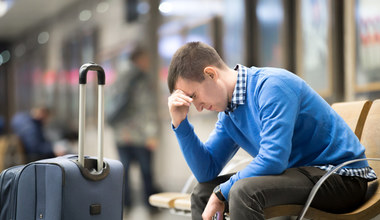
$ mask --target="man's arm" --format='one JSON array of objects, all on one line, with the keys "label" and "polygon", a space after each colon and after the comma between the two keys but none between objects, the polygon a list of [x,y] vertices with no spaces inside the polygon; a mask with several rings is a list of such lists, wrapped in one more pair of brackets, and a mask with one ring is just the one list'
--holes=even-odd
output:
[{"label": "man's arm", "polygon": [[209,139],[204,143],[197,137],[192,126],[187,119],[187,114],[189,109],[191,98],[186,96],[182,91],[175,91],[169,98],[168,104],[170,113],[172,117],[172,122],[179,145],[188,165],[199,182],[205,182],[211,180],[217,176],[225,165],[237,151],[238,147],[225,131],[220,123],[217,123],[215,128],[209,137]]}]

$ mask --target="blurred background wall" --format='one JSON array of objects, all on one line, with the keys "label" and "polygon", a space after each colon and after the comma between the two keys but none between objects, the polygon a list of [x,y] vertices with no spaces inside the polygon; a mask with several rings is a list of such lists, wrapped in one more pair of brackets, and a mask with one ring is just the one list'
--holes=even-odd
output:
[{"label": "blurred background wall", "polygon": [[[155,73],[156,93],[152,94],[158,100],[157,119],[160,124],[160,145],[155,155],[156,180],[164,191],[179,191],[190,174],[170,126],[170,120],[167,108],[167,98],[169,94],[166,83],[167,72],[171,57],[177,48],[189,41],[203,41],[215,47],[230,67],[238,63],[250,66],[269,66],[285,68],[304,78],[318,93],[330,103],[342,101],[366,99],[375,99],[380,97],[380,2],[375,0],[348,0],[342,1],[322,0],[121,0],[32,0],[0,0],[0,115],[6,119],[6,130],[9,130],[9,120],[15,112],[27,110],[36,105],[47,105],[54,111],[54,118],[50,126],[54,128],[76,127],[78,119],[78,69],[84,63],[92,61],[105,67],[107,86],[111,87],[118,73],[127,68],[127,59],[133,47],[141,43],[149,48],[153,64],[150,70]],[[192,108],[189,116],[202,140],[206,139],[216,120],[216,113],[209,112],[200,114]],[[89,132],[95,129],[96,121],[96,78],[93,73],[88,75],[87,115]],[[115,153],[111,151],[107,156],[114,157]]]}]

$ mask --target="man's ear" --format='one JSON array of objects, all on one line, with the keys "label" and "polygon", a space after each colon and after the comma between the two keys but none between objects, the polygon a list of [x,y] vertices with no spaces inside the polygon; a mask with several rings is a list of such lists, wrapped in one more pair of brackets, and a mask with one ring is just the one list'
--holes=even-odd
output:
[{"label": "man's ear", "polygon": [[218,77],[218,73],[216,69],[215,68],[215,67],[208,66],[204,68],[204,71],[205,77],[208,77],[212,79],[216,79]]}]

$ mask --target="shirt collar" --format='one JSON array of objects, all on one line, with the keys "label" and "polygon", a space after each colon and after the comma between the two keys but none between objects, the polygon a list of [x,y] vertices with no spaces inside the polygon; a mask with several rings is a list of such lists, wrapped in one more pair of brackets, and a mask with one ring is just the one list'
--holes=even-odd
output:
[{"label": "shirt collar", "polygon": [[238,71],[237,80],[232,97],[231,102],[228,103],[227,108],[225,111],[226,113],[231,112],[232,112],[239,106],[237,105],[242,105],[245,103],[246,93],[246,88],[247,74],[248,68],[242,65],[239,64],[233,69]]}]

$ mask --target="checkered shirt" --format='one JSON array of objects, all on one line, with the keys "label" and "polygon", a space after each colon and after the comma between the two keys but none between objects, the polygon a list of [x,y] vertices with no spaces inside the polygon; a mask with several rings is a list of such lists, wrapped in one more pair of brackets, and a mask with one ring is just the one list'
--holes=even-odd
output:
[{"label": "checkered shirt", "polygon": [[237,81],[235,86],[234,93],[233,91],[231,102],[228,103],[227,108],[225,111],[226,114],[230,113],[228,112],[232,112],[239,106],[237,105],[242,105],[245,103],[246,93],[247,70],[247,67],[238,64],[237,66],[233,69],[238,71]]},{"label": "checkered shirt", "polygon": [[[376,173],[374,171],[371,167],[365,167],[361,168],[343,168],[339,169],[333,173],[343,176],[347,176],[360,177],[370,181],[377,179]],[[336,167],[333,165],[325,165],[321,166],[315,166],[327,172],[328,172]]]}]

